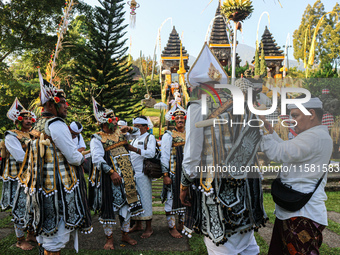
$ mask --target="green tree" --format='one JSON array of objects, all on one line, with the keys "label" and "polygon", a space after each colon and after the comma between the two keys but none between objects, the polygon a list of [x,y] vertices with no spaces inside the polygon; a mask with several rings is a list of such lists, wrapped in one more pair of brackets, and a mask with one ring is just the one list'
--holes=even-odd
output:
[{"label": "green tree", "polygon": [[263,44],[262,42],[261,53],[260,69],[260,75],[263,76],[267,76],[267,67],[265,57],[263,46]]},{"label": "green tree", "polygon": [[10,1],[0,1],[0,35],[0,63],[12,54],[20,54],[25,51],[29,50],[37,54],[43,52],[48,48],[50,52],[54,47],[56,41],[55,30],[58,22],[62,13],[62,8],[65,4],[65,0],[57,0],[53,1],[47,0],[12,0]]},{"label": "green tree", "polygon": [[[316,36],[316,42],[314,62],[322,64],[330,63],[334,65],[339,58],[339,53],[340,51],[338,46],[340,42],[340,24],[336,22],[336,15],[332,13],[325,16]],[[305,57],[305,42],[306,34],[307,32],[306,57],[309,58],[311,44],[315,29],[321,17],[325,14],[324,6],[321,0],[317,0],[313,6],[307,5],[306,9],[302,17],[300,25],[298,29],[293,32],[294,59],[304,61]],[[333,9],[340,16],[340,7],[337,2]]]},{"label": "green tree", "polygon": [[25,108],[28,108],[32,100],[38,97],[40,89],[39,82],[38,80],[33,81],[29,82],[20,82],[14,79],[10,71],[5,69],[4,72],[7,76],[5,81],[0,80],[0,133],[3,134],[6,130],[14,128],[13,122],[7,118],[7,112],[17,96],[19,100]]},{"label": "green tree", "polygon": [[310,73],[310,78],[305,80],[305,86],[311,93],[312,94],[316,96],[321,96],[322,92],[322,89],[329,89],[329,95],[330,95],[335,98],[339,98],[340,90],[339,81],[337,71],[337,69],[332,67],[333,66],[329,63],[320,66],[320,68]]},{"label": "green tree", "polygon": [[100,0],[101,6],[96,7],[87,13],[86,24],[88,31],[88,38],[85,45],[79,42],[76,46],[78,52],[73,66],[74,80],[72,90],[72,111],[75,117],[84,123],[88,130],[90,129],[94,130],[94,125],[95,121],[93,117],[92,102],[92,95],[102,105],[108,108],[112,108],[117,116],[121,118],[127,119],[136,115],[143,109],[140,103],[141,97],[134,97],[130,90],[131,86],[135,83],[132,78],[133,73],[131,66],[128,62],[127,47],[125,47],[126,40],[122,39],[126,32],[124,32],[126,25],[123,25],[124,17],[124,4],[122,0]]},{"label": "green tree", "polygon": [[[322,55],[323,53],[322,62],[325,63],[330,63],[334,66],[337,65],[340,58],[340,47],[339,49],[340,41],[340,22],[337,22],[337,18],[336,14],[332,13],[330,13],[326,18],[325,22],[326,24],[322,34],[322,44],[324,45]],[[337,2],[332,11],[337,12],[340,18],[340,6]]]},{"label": "green tree", "polygon": [[[235,74],[237,78],[242,77],[240,76],[245,74],[245,73],[249,68],[249,64],[250,63],[246,62],[246,66],[242,67],[241,66],[237,67],[236,66]],[[231,76],[232,72],[232,68],[231,66],[225,66],[224,69],[228,75],[229,76]],[[230,70],[229,68],[230,67]]]},{"label": "green tree", "polygon": [[[159,75],[155,75],[153,79],[153,81],[151,81],[151,76],[147,76],[145,79],[146,82],[148,87],[149,93],[152,94],[152,97],[156,96],[154,95],[159,95],[161,94],[161,90],[159,80]],[[132,86],[131,88],[133,95],[133,97],[139,98],[144,97],[145,94],[147,93],[146,88],[144,84],[144,82],[142,78],[140,78],[137,83]]]},{"label": "green tree", "polygon": [[287,75],[287,77],[294,78],[305,78],[305,71],[298,70],[296,65],[295,67],[294,65],[294,67],[289,68]]},{"label": "green tree", "polygon": [[261,75],[260,74],[260,64],[259,55],[258,48],[256,48],[255,57],[254,71],[254,75],[257,76]]},{"label": "green tree", "polygon": [[[300,25],[298,29],[294,31],[293,36],[294,58],[299,61],[304,61],[305,47],[304,48],[306,30],[308,34],[306,48],[307,57],[309,56],[309,52],[311,44],[312,37],[316,26],[321,17],[325,14],[324,7],[321,1],[322,0],[318,0],[314,3],[313,7],[308,4],[303,14]],[[321,45],[317,44],[315,51],[315,60],[317,61],[319,60],[319,56]],[[320,29],[317,35],[317,42],[319,42],[322,35]]]}]

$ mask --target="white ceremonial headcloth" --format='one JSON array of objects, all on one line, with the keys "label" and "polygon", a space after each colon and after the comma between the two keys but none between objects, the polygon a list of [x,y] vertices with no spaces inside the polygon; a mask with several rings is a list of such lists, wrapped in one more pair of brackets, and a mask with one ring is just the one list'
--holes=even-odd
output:
[{"label": "white ceremonial headcloth", "polygon": [[144,125],[142,124],[148,125],[148,121],[142,118],[136,117],[138,118],[133,119],[133,124],[141,124]]},{"label": "white ceremonial headcloth", "polygon": [[[313,97],[315,98],[311,98],[308,102],[302,104],[306,109],[310,109],[312,108],[316,109],[318,108],[322,109],[322,101],[317,97]],[[289,110],[293,109],[297,109],[298,107],[294,104],[288,104],[287,107]]]},{"label": "white ceremonial headcloth", "polygon": [[70,125],[71,130],[77,133],[79,133],[83,130],[83,126],[81,124],[81,128],[79,129],[77,124],[73,121]]},{"label": "white ceremonial headcloth", "polygon": [[127,122],[123,120],[119,120],[117,124],[119,126],[127,126]]}]

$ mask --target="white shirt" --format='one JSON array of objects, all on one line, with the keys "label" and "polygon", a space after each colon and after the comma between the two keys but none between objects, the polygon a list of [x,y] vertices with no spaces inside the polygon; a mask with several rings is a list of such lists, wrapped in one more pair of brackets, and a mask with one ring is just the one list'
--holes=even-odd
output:
[{"label": "white shirt", "polygon": [[[333,143],[326,126],[318,125],[307,130],[299,134],[292,140],[284,141],[275,133],[266,135],[262,138],[261,147],[262,151],[266,154],[269,159],[283,164],[282,170],[291,170],[286,172],[282,172],[280,175],[282,182],[290,185],[293,189],[304,193],[308,193],[313,191],[318,181],[323,175],[323,169],[326,170],[332,153]],[[276,206],[275,215],[281,220],[299,216],[308,218],[322,225],[327,225],[327,212],[325,204],[327,197],[324,189],[327,181],[327,173],[323,180],[311,198],[305,206],[296,212],[290,212],[277,205]],[[312,166],[316,170],[313,172],[309,170]]]},{"label": "white shirt", "polygon": [[92,163],[97,167],[102,163],[106,163],[106,161],[104,159],[105,152],[101,141],[96,138],[92,138],[90,143],[90,147],[92,159]]},{"label": "white shirt", "polygon": [[[86,148],[86,145],[83,138],[81,134],[80,134],[75,138],[74,137],[73,141],[76,145],[78,150],[79,149],[82,148]],[[79,140],[78,138],[79,135]]]},{"label": "white shirt", "polygon": [[167,169],[169,169],[169,165],[171,153],[172,143],[172,137],[169,133],[165,133],[162,137],[161,143],[162,143],[161,163],[161,164],[165,166],[166,166]]},{"label": "white shirt", "polygon": [[155,156],[156,146],[156,140],[154,136],[150,134],[146,150],[144,148],[144,143],[146,138],[148,134],[150,133],[146,132],[145,133],[134,139],[131,143],[131,145],[141,150],[141,154],[135,153],[137,152],[130,151],[131,162],[135,172],[135,177],[139,177],[144,175],[143,170],[143,164],[144,158],[152,158]]},{"label": "white shirt", "polygon": [[[96,166],[94,167],[99,167],[101,163],[106,163],[106,161],[104,159],[105,152],[104,149],[102,142],[96,138],[92,138],[90,143],[90,147],[92,159],[92,163]],[[140,131],[139,130],[136,132],[128,135],[124,135],[127,137],[127,141],[128,140],[135,137],[140,135]]]},{"label": "white shirt", "polygon": [[7,134],[5,137],[5,144],[6,148],[13,157],[18,163],[20,163],[24,161],[25,153],[19,140],[18,139],[18,138],[11,134]]},{"label": "white shirt", "polygon": [[[189,107],[187,114],[186,127],[186,142],[184,148],[184,155],[182,163],[183,170],[185,171],[186,175],[193,179],[198,176],[199,172],[195,170],[197,166],[200,166],[201,160],[201,155],[203,147],[203,139],[204,137],[203,128],[196,128],[195,123],[203,120],[203,116],[201,113],[201,108],[200,104],[193,103]],[[162,141],[162,155],[163,153],[163,146],[164,146]]]},{"label": "white shirt", "polygon": [[169,133],[165,133],[162,137],[161,144],[162,144],[161,163],[163,165],[168,169],[169,169],[170,157],[171,157],[172,145],[172,141],[173,137]]},{"label": "white shirt", "polygon": [[82,163],[83,157],[83,155],[78,151],[76,146],[74,142],[72,141],[72,137],[70,131],[68,127],[64,122],[60,121],[55,121],[49,125],[49,129],[50,135],[57,148],[58,148],[66,159],[69,164],[73,165],[78,166]]}]

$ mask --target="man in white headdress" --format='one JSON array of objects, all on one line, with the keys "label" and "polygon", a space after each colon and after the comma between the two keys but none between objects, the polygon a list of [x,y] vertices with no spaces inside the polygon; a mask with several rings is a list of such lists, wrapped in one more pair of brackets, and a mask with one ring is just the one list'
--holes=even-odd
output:
[{"label": "man in white headdress", "polygon": [[[142,204],[144,211],[143,213],[133,218],[136,222],[131,231],[137,231],[143,229],[142,225],[142,221],[146,221],[146,227],[144,232],[141,236],[141,238],[149,238],[153,234],[153,230],[151,225],[152,221],[152,178],[144,174],[143,163],[144,159],[149,158],[153,158],[155,154],[156,148],[156,141],[155,137],[147,132],[149,126],[149,122],[145,116],[140,116],[133,119],[133,125],[140,130],[140,136],[136,138],[131,141],[131,146],[132,150],[130,150],[131,160],[134,169],[138,193],[140,194]],[[136,152],[134,151],[136,148]]]},{"label": "man in white headdress", "polygon": [[117,124],[119,127],[126,126],[128,125],[126,121],[124,120],[118,120]]},{"label": "man in white headdress", "polygon": [[[128,144],[128,139],[138,137],[140,133],[138,128],[135,127],[123,126],[119,129],[117,125],[118,118],[114,114],[113,110],[105,108],[99,104],[92,97],[94,114],[98,124],[100,125],[101,131],[93,135],[90,144],[92,159],[94,168],[89,177],[90,184],[95,188],[93,197],[90,201],[92,209],[100,211],[99,220],[103,227],[106,237],[105,250],[114,250],[113,231],[113,226],[116,222],[116,215],[119,215],[122,233],[121,240],[135,246],[138,242],[129,236],[130,228],[130,218],[141,214],[143,210],[139,195],[137,191],[134,175],[134,170],[131,163],[131,159],[128,150],[141,154],[140,150]],[[124,135],[128,132],[130,133],[130,137]]]},{"label": "man in white headdress", "polygon": [[87,203],[84,178],[83,173],[80,169],[80,165],[84,162],[84,157],[78,150],[72,139],[70,131],[64,120],[67,117],[68,105],[64,91],[44,80],[39,69],[40,90],[40,103],[44,110],[41,115],[34,128],[30,133],[35,139],[30,144],[29,160],[30,170],[29,175],[30,179],[27,183],[27,188],[30,193],[29,200],[29,211],[26,215],[33,215],[32,225],[37,235],[37,241],[44,250],[44,254],[60,254],[61,249],[64,248],[72,234],[74,239],[74,248],[78,251],[78,228],[88,234],[92,231],[91,218]]},{"label": "man in white headdress", "polygon": [[74,121],[69,126],[73,141],[76,145],[78,149],[79,152],[85,151],[86,147],[86,145],[84,141],[83,137],[81,133],[83,129],[83,127],[80,122]]},{"label": "man in white headdress", "polygon": [[312,97],[308,102],[301,104],[308,110],[311,115],[306,115],[294,104],[288,105],[291,117],[295,122],[295,131],[298,135],[293,140],[283,141],[276,133],[269,122],[265,120],[265,117],[261,116],[269,133],[263,137],[261,144],[262,150],[270,160],[281,163],[286,171],[282,171],[278,176],[283,184],[289,186],[294,190],[304,193],[314,192],[306,204],[301,204],[301,209],[293,209],[289,208],[284,204],[277,202],[275,208],[276,218],[269,250],[269,254],[319,254],[319,249],[322,243],[322,231],[328,225],[327,218],[327,212],[325,204],[327,197],[325,192],[325,188],[327,180],[328,165],[332,152],[333,143],[328,131],[327,126],[322,126],[322,118],[323,114],[322,103],[318,97]]},{"label": "man in white headdress", "polygon": [[[161,163],[163,176],[163,188],[161,196],[162,202],[166,202],[164,208],[168,225],[169,232],[173,238],[183,238],[180,233],[183,229],[185,208],[181,203],[179,198],[180,190],[180,183],[182,172],[183,149],[185,144],[185,128],[186,110],[177,104],[175,104],[165,116],[167,120],[175,121],[175,129],[171,131],[167,130],[162,137],[161,141],[162,145]],[[178,214],[178,224],[176,228],[175,215]]]},{"label": "man in white headdress", "polygon": [[27,173],[28,163],[26,155],[27,149],[28,148],[26,143],[30,140],[29,132],[35,119],[34,113],[26,110],[16,98],[6,116],[16,125],[16,129],[5,131],[5,140],[1,142],[1,155],[3,159],[3,168],[0,174],[0,179],[3,180],[2,195],[0,203],[2,211],[11,208],[14,220],[14,226],[17,239],[16,246],[23,250],[30,250],[34,247],[28,241],[35,241],[34,232],[29,231],[25,241],[24,218],[26,210],[24,205],[26,204],[26,195],[24,191],[25,177]]}]

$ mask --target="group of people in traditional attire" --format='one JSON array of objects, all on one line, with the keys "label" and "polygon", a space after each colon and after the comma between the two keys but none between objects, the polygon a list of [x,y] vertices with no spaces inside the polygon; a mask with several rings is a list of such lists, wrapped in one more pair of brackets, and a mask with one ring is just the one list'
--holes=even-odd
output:
[{"label": "group of people in traditional attire", "polygon": [[[163,189],[161,195],[170,236],[181,239],[183,233],[189,237],[195,232],[203,234],[208,254],[231,254],[254,255],[260,252],[253,233],[266,223],[267,216],[264,210],[260,172],[227,171],[223,172],[208,170],[203,172],[204,166],[228,165],[237,166],[254,166],[259,148],[272,160],[291,166],[302,167],[303,173],[281,173],[280,180],[300,192],[314,192],[309,201],[299,210],[291,212],[276,204],[276,219],[269,254],[318,254],[322,241],[322,231],[327,224],[327,218],[325,189],[327,174],[317,173],[311,175],[304,166],[308,164],[321,165],[328,164],[332,151],[332,142],[326,127],[321,126],[322,112],[322,103],[317,97],[304,104],[312,115],[305,115],[294,105],[288,105],[292,118],[298,122],[295,128],[296,138],[286,141],[281,140],[263,116],[255,116],[247,107],[243,115],[232,115],[232,102],[230,94],[220,88],[218,95],[203,104],[201,99],[205,97],[205,90],[197,90],[197,100],[192,100],[186,109],[175,103],[165,117],[174,122],[174,129],[165,131],[161,141],[161,166],[163,177]],[[78,230],[89,234],[92,230],[91,210],[98,212],[106,239],[103,249],[114,250],[114,225],[119,218],[121,230],[121,240],[131,245],[138,244],[128,233],[144,230],[140,238],[148,238],[153,234],[152,221],[152,178],[143,173],[143,159],[155,157],[157,142],[154,136],[148,132],[148,119],[144,116],[133,118],[133,127],[118,119],[112,110],[104,107],[92,98],[94,116],[101,130],[91,136],[90,150],[92,162],[89,173],[89,189],[88,193],[82,167],[85,160],[86,148],[81,132],[84,127],[78,122],[72,122],[69,127],[65,122],[68,106],[64,91],[44,80],[39,72],[41,90],[40,99],[43,110],[38,120],[32,112],[26,110],[16,98],[7,115],[14,123],[16,128],[6,132],[4,142],[0,143],[2,160],[1,175],[3,182],[1,205],[2,210],[12,208],[18,247],[24,250],[33,249],[31,242],[38,241],[41,254],[59,254],[73,235],[74,247],[78,252]],[[193,84],[205,85],[208,89],[212,84],[225,84],[222,68],[209,50],[204,49],[195,64],[199,71],[192,70],[191,74],[200,73],[199,78],[188,80]],[[245,94],[253,84],[244,77],[234,82]],[[256,126],[230,125],[232,121],[236,123],[262,120],[266,130]],[[215,125],[212,119],[224,120],[227,125]],[[214,103],[216,98],[221,104]],[[28,233],[25,240],[26,229]]]},{"label": "group of people in traditional attire", "polygon": [[[118,120],[113,111],[102,106],[93,98],[93,111],[101,131],[92,135],[90,145],[92,166],[89,172],[89,193],[87,189],[82,166],[85,160],[86,146],[81,134],[83,127],[77,120],[67,126],[65,120],[69,106],[64,92],[43,79],[39,70],[39,76],[41,89],[40,100],[43,110],[37,122],[34,113],[26,110],[16,98],[7,115],[14,123],[17,128],[5,133],[5,138],[1,145],[2,164],[1,173],[3,184],[1,203],[2,211],[12,208],[18,247],[24,250],[30,250],[34,247],[31,242],[38,242],[42,254],[58,254],[73,235],[74,247],[78,251],[78,230],[87,233],[92,233],[90,209],[99,212],[99,221],[102,225],[106,238],[104,249],[114,249],[113,236],[113,227],[118,217],[122,233],[121,240],[136,246],[136,241],[129,236],[129,232],[143,230],[142,222],[146,221],[146,228],[141,238],[149,238],[153,233],[151,224],[152,218],[152,178],[143,173],[143,159],[154,157],[156,150],[156,138],[148,132],[148,119],[144,116],[133,118],[133,128],[121,121],[118,126]],[[175,121],[178,131],[169,132],[163,144],[164,158],[164,174],[171,179],[166,181],[164,189],[170,234],[176,237],[181,237],[174,224],[174,213],[179,210],[183,216],[184,208],[173,207],[173,195],[179,202],[179,180],[177,180],[177,191],[171,181],[175,175],[177,169],[170,165],[170,154],[173,164],[176,157],[172,152],[172,147],[181,147],[181,159],[185,137],[184,129],[185,119],[185,109],[175,109],[171,116]],[[134,227],[130,227],[131,218],[135,223]],[[29,230],[25,240],[25,229]],[[182,175],[179,171],[177,178]]]}]

